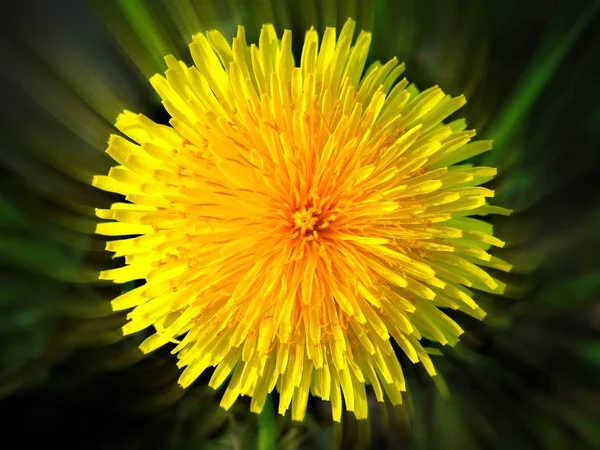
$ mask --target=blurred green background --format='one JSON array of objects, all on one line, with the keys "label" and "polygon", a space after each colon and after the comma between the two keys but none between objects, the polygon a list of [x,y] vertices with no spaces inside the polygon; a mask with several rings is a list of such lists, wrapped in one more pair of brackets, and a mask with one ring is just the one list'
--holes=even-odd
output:
[{"label": "blurred green background", "polygon": [[[0,5],[0,418],[3,447],[45,445],[87,449],[327,449],[331,448],[448,449],[600,449],[600,174],[600,2],[592,1],[306,0],[98,0],[24,0]],[[431,349],[441,376],[429,380],[420,367],[402,359],[409,391],[399,408],[372,402],[369,421],[356,421],[350,413],[338,424],[331,424],[329,405],[311,398],[305,423],[278,416],[270,402],[260,416],[249,413],[249,401],[241,400],[227,413],[218,407],[220,394],[206,387],[204,376],[185,392],[177,386],[178,370],[168,348],[144,357],[136,347],[145,336],[121,337],[124,314],[111,312],[109,301],[123,288],[96,280],[98,271],[123,264],[104,251],[104,238],[94,235],[94,207],[106,207],[118,198],[90,187],[91,176],[106,173],[112,161],[103,153],[116,116],[124,109],[140,112],[164,124],[168,119],[146,79],[166,69],[163,56],[170,53],[190,63],[187,47],[193,33],[218,27],[229,38],[238,23],[248,26],[249,41],[255,41],[262,22],[293,30],[297,53],[304,30],[312,25],[319,30],[345,22],[347,16],[357,19],[358,28],[373,30],[370,61],[396,56],[407,63],[407,78],[422,88],[437,84],[452,95],[466,94],[469,104],[458,113],[483,137],[495,139],[495,149],[478,162],[498,167],[495,204],[514,209],[511,217],[492,218],[497,235],[508,243],[497,255],[515,265],[511,275],[496,274],[510,285],[505,297],[482,295],[477,299],[489,313],[484,323],[457,317],[466,332],[457,349]]]}]

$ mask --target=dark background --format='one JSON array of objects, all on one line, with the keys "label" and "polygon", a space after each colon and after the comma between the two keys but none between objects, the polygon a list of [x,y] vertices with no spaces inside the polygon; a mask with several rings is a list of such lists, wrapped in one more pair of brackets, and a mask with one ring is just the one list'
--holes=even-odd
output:
[{"label": "dark background", "polygon": [[[600,131],[600,1],[362,1],[114,0],[94,2],[30,0],[0,3],[0,415],[2,447],[45,445],[87,449],[346,448],[473,449],[600,449],[600,189],[599,185]],[[482,137],[495,139],[495,149],[478,162],[499,167],[494,203],[515,210],[510,217],[490,218],[507,247],[496,254],[514,264],[514,271],[503,278],[510,284],[505,297],[482,296],[477,299],[489,313],[484,322],[460,319],[466,332],[459,346],[433,358],[441,374],[433,381],[403,359],[409,391],[402,406],[372,404],[369,420],[358,422],[346,413],[341,424],[331,424],[329,405],[311,398],[306,421],[300,424],[276,415],[270,402],[260,416],[249,413],[249,401],[241,400],[227,413],[218,407],[219,397],[201,377],[187,392],[177,386],[178,371],[167,347],[144,357],[137,348],[144,336],[121,337],[124,314],[111,312],[109,302],[122,288],[98,281],[97,271],[121,264],[104,251],[104,238],[94,235],[94,207],[106,207],[118,198],[90,187],[91,176],[108,172],[111,162],[104,152],[115,117],[124,109],[141,112],[158,121],[168,120],[146,78],[165,69],[162,56],[170,53],[189,62],[186,46],[192,33],[218,27],[229,38],[237,22],[247,25],[250,43],[255,41],[261,23],[274,22],[278,30],[292,27],[297,52],[305,28],[341,25],[348,16],[356,18],[359,28],[373,30],[370,60],[398,58],[407,62],[407,78],[422,88],[437,84],[453,96],[465,93],[469,102],[459,113]]]}]

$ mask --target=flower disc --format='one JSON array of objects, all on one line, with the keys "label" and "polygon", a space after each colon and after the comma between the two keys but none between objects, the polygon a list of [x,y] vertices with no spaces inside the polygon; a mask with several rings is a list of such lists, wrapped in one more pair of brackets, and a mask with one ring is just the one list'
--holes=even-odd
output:
[{"label": "flower disc", "polygon": [[113,300],[114,309],[129,309],[126,335],[153,326],[156,332],[140,345],[145,353],[172,342],[183,372],[179,383],[186,388],[208,367],[215,367],[209,384],[215,389],[229,380],[221,405],[228,409],[240,394],[252,397],[251,410],[260,412],[269,393],[278,388],[280,414],[291,406],[293,420],[303,419],[309,393],[331,402],[334,420],[340,420],[342,402],[361,419],[367,416],[366,384],[370,384],[377,399],[399,403],[406,384],[395,352],[403,351],[412,362],[421,362],[432,377],[437,372],[420,342],[422,338],[454,346],[463,330],[440,309],[455,309],[480,319],[486,315],[473,300],[471,288],[500,294],[505,287],[479,266],[508,270],[510,266],[487,253],[491,245],[502,246],[487,223],[467,216],[507,212],[485,204],[494,191],[479,186],[497,174],[494,168],[457,164],[491,148],[490,141],[469,142],[474,136],[462,120],[442,122],[465,103],[464,97],[448,97],[437,86],[421,92],[400,77],[405,68],[395,58],[384,64],[377,62],[364,71],[371,35],[363,31],[353,43],[354,22],[349,20],[340,32],[328,27],[320,41],[316,30],[307,31],[298,68],[291,51],[291,31],[285,31],[280,39],[271,25],[263,26],[258,45],[247,46],[243,26],[230,45],[218,31],[195,35],[190,48],[195,65],[190,67],[168,56],[166,76],[156,75],[150,80],[171,117],[170,126],[156,124],[144,116],[124,111],[115,126],[130,139],[111,135],[108,152],[118,163],[107,176],[94,177],[96,187],[125,195],[127,201],[96,212],[100,218],[114,220],[99,224],[96,232],[110,236],[138,236],[108,242],[107,249],[125,258],[126,266],[101,272],[101,278],[120,283],[143,279],[146,283]]}]

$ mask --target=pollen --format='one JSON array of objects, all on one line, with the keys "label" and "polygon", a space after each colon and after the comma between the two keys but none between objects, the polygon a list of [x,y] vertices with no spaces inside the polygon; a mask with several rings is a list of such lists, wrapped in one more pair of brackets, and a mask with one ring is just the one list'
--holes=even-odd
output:
[{"label": "pollen", "polygon": [[242,25],[230,44],[217,30],[194,35],[191,45],[192,67],[167,55],[167,72],[150,79],[171,118],[168,125],[157,124],[143,115],[125,111],[115,121],[121,135],[111,135],[107,152],[117,163],[106,176],[94,176],[95,187],[123,195],[125,200],[95,212],[102,220],[96,233],[117,238],[107,243],[107,250],[126,260],[124,266],[99,273],[101,279],[121,283],[142,279],[141,285],[112,300],[114,310],[128,310],[124,335],[150,328],[154,332],[139,346],[145,354],[167,344],[177,356],[181,386],[186,389],[205,371],[212,373],[209,385],[215,389],[226,385],[220,405],[227,409],[241,396],[251,397],[251,411],[260,412],[269,393],[279,391],[279,413],[303,420],[309,394],[331,402],[333,420],[340,420],[343,406],[361,419],[368,417],[367,385],[377,400],[400,404],[406,386],[398,352],[436,377],[435,366],[424,346],[456,344],[464,330],[445,313],[452,309],[481,320],[486,314],[473,299],[476,290],[500,295],[506,286],[484,269],[510,270],[510,265],[491,254],[491,248],[504,246],[481,216],[510,213],[486,202],[495,192],[481,186],[496,175],[495,168],[474,166],[464,161],[492,148],[490,141],[475,141],[464,120],[446,121],[466,100],[444,94],[438,86],[421,91],[402,77],[405,67],[394,58],[385,63],[375,62],[365,70],[371,34],[363,31],[354,39],[354,22],[350,19],[340,31],[328,27],[321,37],[314,29],[307,31],[298,65],[293,57],[290,30],[278,35],[273,26],[264,24],[258,44],[248,45]]}]

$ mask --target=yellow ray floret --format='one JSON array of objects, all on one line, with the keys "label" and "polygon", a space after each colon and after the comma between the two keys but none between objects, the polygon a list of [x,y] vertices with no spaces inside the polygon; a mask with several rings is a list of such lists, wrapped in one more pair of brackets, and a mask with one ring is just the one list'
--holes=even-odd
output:
[{"label": "yellow ray floret", "polygon": [[98,234],[131,237],[107,243],[107,249],[126,258],[126,266],[102,272],[99,277],[119,283],[143,279],[146,283],[113,300],[114,310],[130,309],[125,334],[152,327],[157,331],[140,346],[146,353],[173,341],[183,371],[179,383],[186,388],[208,368],[215,367],[209,385],[216,389],[228,380],[221,405],[228,409],[239,396],[251,396],[251,411],[261,412],[267,395],[275,389],[280,393],[279,413],[284,414],[291,405],[293,420],[304,418],[309,393],[331,402],[334,420],[340,420],[342,403],[359,418],[367,417],[366,383],[371,385],[378,400],[399,403],[406,384],[392,342],[415,363],[420,361],[432,377],[437,372],[420,342],[422,338],[454,346],[463,330],[439,308],[455,309],[480,319],[486,315],[473,300],[471,288],[499,294],[505,287],[479,266],[507,270],[511,267],[488,253],[490,246],[503,246],[487,223],[467,216],[507,211],[485,204],[494,191],[477,186],[496,175],[496,169],[459,163],[491,148],[490,141],[469,142],[476,133],[466,130],[464,121],[442,122],[465,103],[464,97],[447,97],[437,86],[420,92],[400,78],[405,67],[395,60],[374,64],[364,71],[371,35],[363,31],[353,43],[354,22],[349,20],[339,34],[329,27],[321,39],[313,28],[306,34],[299,67],[291,52],[291,32],[286,30],[280,38],[270,24],[263,27],[258,45],[247,45],[243,26],[230,44],[216,31],[195,35],[190,46],[194,67],[168,57],[166,76],[156,75],[150,80],[172,118],[169,126],[156,124],[144,116],[124,111],[115,125],[127,138],[111,135],[108,152],[118,163],[107,176],[94,177],[94,186],[124,195],[127,201],[96,212],[100,218],[114,220],[97,225]]}]

